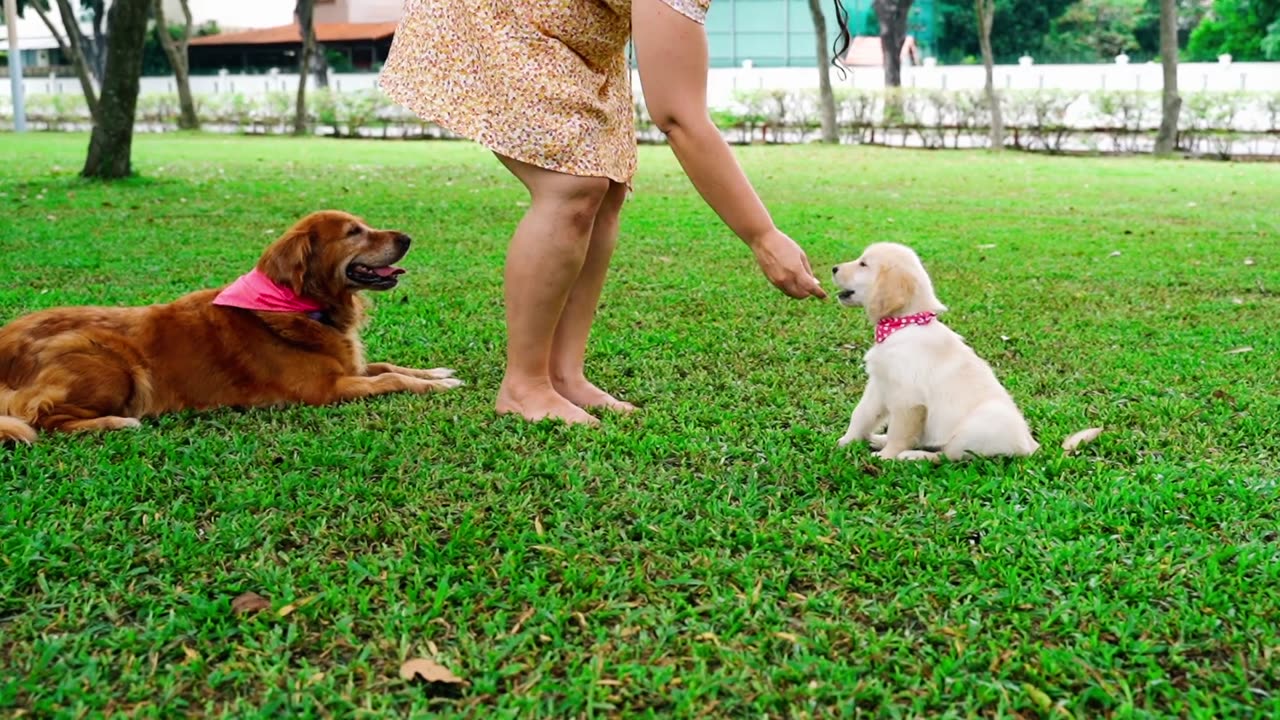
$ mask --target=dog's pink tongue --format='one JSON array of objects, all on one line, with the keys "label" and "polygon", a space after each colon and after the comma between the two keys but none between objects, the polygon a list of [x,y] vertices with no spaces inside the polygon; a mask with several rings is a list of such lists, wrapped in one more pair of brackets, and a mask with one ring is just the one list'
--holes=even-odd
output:
[{"label": "dog's pink tongue", "polygon": [[390,277],[397,276],[406,272],[404,269],[394,266],[388,266],[384,267],[372,268],[372,271],[377,275],[381,277]]}]

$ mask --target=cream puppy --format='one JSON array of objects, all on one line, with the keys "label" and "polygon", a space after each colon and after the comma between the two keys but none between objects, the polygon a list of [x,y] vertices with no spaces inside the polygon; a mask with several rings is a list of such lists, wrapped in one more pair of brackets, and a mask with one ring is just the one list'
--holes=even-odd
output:
[{"label": "cream puppy", "polygon": [[856,440],[867,440],[881,459],[936,460],[940,454],[954,461],[971,456],[1029,455],[1039,448],[1015,403],[988,366],[959,336],[935,318],[947,308],[937,299],[929,277],[916,253],[904,245],[878,242],[868,247],[858,259],[832,268],[840,302],[848,306],[863,306],[876,329],[876,342],[865,356],[868,382],[839,446],[843,447]]}]

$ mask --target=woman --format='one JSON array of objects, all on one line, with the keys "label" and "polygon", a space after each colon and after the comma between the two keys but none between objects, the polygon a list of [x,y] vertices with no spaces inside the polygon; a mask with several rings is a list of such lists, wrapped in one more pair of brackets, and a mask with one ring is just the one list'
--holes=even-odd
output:
[{"label": "woman", "polygon": [[620,211],[636,168],[636,141],[626,46],[631,37],[649,112],[703,199],[752,250],[767,279],[792,298],[826,297],[802,249],[775,226],[709,115],[706,104],[708,49],[703,23],[710,0],[408,0],[379,84],[390,97],[425,119],[486,146],[529,191],[532,200],[511,241],[505,269],[505,301],[508,336],[506,372],[495,404],[498,413],[515,413],[531,420],[551,418],[573,423],[594,423],[591,407],[627,412],[635,408],[592,384],[584,374],[585,347],[618,233]]}]

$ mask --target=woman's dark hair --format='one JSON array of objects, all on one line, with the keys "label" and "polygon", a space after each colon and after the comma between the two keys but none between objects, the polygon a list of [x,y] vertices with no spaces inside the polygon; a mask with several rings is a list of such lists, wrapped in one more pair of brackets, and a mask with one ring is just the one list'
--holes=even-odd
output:
[{"label": "woman's dark hair", "polygon": [[851,41],[849,26],[849,14],[841,0],[833,0],[838,31],[836,38],[833,44],[833,56],[831,61],[832,65],[843,71],[843,59],[849,48]]}]

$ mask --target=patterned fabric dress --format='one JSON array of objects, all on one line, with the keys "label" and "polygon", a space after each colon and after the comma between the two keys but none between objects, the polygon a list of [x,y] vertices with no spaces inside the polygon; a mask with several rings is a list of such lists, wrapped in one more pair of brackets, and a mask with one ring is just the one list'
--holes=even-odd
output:
[{"label": "patterned fabric dress", "polygon": [[[578,176],[604,177],[629,185],[636,167],[636,142],[630,77],[625,50],[631,31],[631,0],[408,0],[379,83],[385,93],[420,117],[503,155],[540,167]],[[711,0],[663,0],[667,5],[701,24]]]}]

